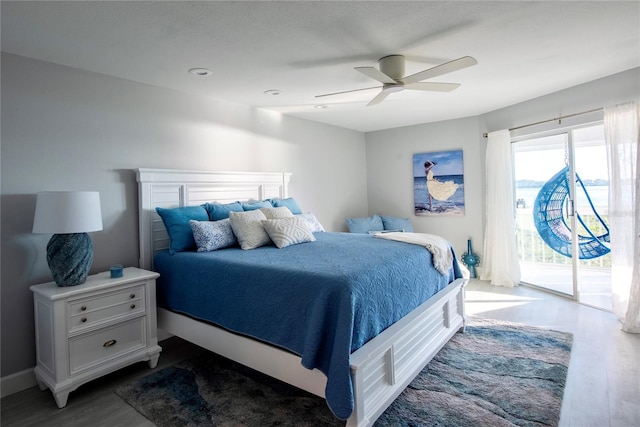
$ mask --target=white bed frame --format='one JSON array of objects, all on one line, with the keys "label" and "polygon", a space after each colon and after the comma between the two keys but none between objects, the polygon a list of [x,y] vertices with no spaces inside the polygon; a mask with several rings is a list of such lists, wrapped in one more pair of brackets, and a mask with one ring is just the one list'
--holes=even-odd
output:
[{"label": "white bed frame", "polygon": [[[457,279],[433,297],[349,356],[354,390],[355,408],[346,426],[370,426],[457,331],[464,329],[464,290],[467,280]],[[154,169],[136,169],[140,197],[139,198],[140,267],[151,270],[154,252],[168,247],[168,238],[163,223],[155,211],[155,207],[191,206],[213,201],[224,203],[240,200],[288,197],[289,173],[214,172]],[[158,328],[228,358],[324,398],[326,378],[318,369],[308,370],[302,366],[300,357],[286,351],[164,309],[158,309]]]}]

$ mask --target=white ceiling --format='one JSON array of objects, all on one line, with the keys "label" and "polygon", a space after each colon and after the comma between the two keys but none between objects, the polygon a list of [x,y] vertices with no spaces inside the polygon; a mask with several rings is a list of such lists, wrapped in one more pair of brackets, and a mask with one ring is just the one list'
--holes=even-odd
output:
[{"label": "white ceiling", "polygon": [[[1,1],[2,51],[158,86],[272,110],[299,117],[365,132],[369,131],[477,115],[612,74],[640,66],[640,2],[595,1],[487,2],[384,1],[200,2],[148,2],[137,1],[119,2],[71,1],[17,2]],[[461,87],[450,93],[407,91],[391,94],[382,104],[365,106],[378,92],[374,90],[317,99],[314,95],[375,86],[379,84],[352,69],[357,66],[377,66],[377,59],[390,54],[405,54],[407,75],[467,55],[475,57],[479,64],[432,80],[462,83]],[[210,77],[195,77],[186,71],[196,66],[211,69]],[[277,97],[263,94],[270,88],[282,91]],[[319,104],[328,104],[328,109],[313,108]]]}]

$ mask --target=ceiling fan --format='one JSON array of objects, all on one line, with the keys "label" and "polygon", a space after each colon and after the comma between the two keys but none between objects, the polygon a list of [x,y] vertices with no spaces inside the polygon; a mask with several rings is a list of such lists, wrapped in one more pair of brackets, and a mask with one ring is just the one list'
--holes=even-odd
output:
[{"label": "ceiling fan", "polygon": [[456,83],[422,82],[424,80],[462,69],[471,66],[476,65],[477,61],[473,57],[467,56],[424,70],[408,76],[404,76],[405,68],[405,59],[403,55],[390,55],[379,59],[379,69],[372,67],[355,67],[356,70],[373,79],[383,83],[383,86],[372,87],[325,94],[316,96],[317,98],[366,90],[381,88],[381,92],[370,101],[366,106],[371,106],[382,102],[389,94],[406,90],[415,90],[448,92],[453,90],[461,85]]}]

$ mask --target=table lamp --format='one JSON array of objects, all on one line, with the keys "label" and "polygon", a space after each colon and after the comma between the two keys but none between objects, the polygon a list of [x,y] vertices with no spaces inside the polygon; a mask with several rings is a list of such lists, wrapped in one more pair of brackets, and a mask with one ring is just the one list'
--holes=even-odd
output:
[{"label": "table lamp", "polygon": [[99,192],[81,191],[53,191],[37,193],[36,206],[32,233],[54,233],[47,245],[47,261],[55,282],[59,286],[75,286],[84,283],[93,262],[93,247],[91,239],[87,233],[102,230],[102,221],[100,199]]}]

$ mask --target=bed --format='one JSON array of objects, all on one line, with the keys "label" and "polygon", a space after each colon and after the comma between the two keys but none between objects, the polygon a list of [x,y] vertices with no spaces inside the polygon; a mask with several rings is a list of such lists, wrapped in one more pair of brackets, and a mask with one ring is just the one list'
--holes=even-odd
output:
[{"label": "bed", "polygon": [[[138,169],[140,238],[140,267],[159,271],[158,298],[158,328],[326,399],[331,410],[351,426],[371,425],[415,376],[455,333],[464,327],[464,288],[466,281],[455,267],[438,282],[424,277],[426,273],[399,275],[400,269],[415,269],[411,262],[423,262],[432,256],[424,247],[345,233],[316,233],[316,242],[286,247],[288,256],[301,264],[297,271],[292,261],[285,276],[279,278],[272,262],[285,252],[272,246],[246,251],[236,248],[204,253],[167,254],[168,238],[162,221],[154,209],[197,205],[214,201],[222,203],[252,199],[287,198],[290,173],[272,173],[216,172]],[[245,280],[230,267],[224,267],[229,287],[220,294],[232,295],[242,308],[250,304],[252,309],[238,315],[239,323],[231,326],[219,317],[231,303],[227,300],[208,317],[200,302],[208,298],[195,298],[179,294],[183,290],[202,286],[191,272],[205,269],[218,262],[232,263],[242,257],[241,265],[252,264],[256,272],[252,277],[270,277],[272,282],[260,292],[260,288],[250,288],[256,280]],[[415,280],[430,283],[405,306],[394,303],[389,318],[377,320],[367,316],[379,309],[362,309],[334,291],[333,283],[345,277],[357,278],[351,286],[363,297],[373,293],[361,279],[372,269],[386,281],[394,282],[384,292],[402,292],[403,287],[415,287]],[[309,281],[303,272],[319,280],[326,292],[316,296],[301,292],[294,297],[295,304],[280,305],[281,309],[274,309],[276,288],[290,293],[297,283]],[[381,259],[349,253],[330,259],[339,241],[347,240],[345,248],[357,244],[390,258]],[[317,328],[300,327],[301,334],[292,333],[305,319],[291,317],[306,309],[322,320]],[[265,332],[262,322],[270,313],[276,317],[269,322],[280,326]],[[244,300],[248,293],[270,303],[264,306]],[[408,264],[386,270],[383,266],[393,264],[392,256]],[[196,292],[203,296],[207,291],[203,288]],[[243,286],[233,286],[234,282],[243,281]],[[323,341],[308,338],[321,335]],[[357,263],[343,261],[357,258]],[[328,345],[324,335],[330,336]]]}]

